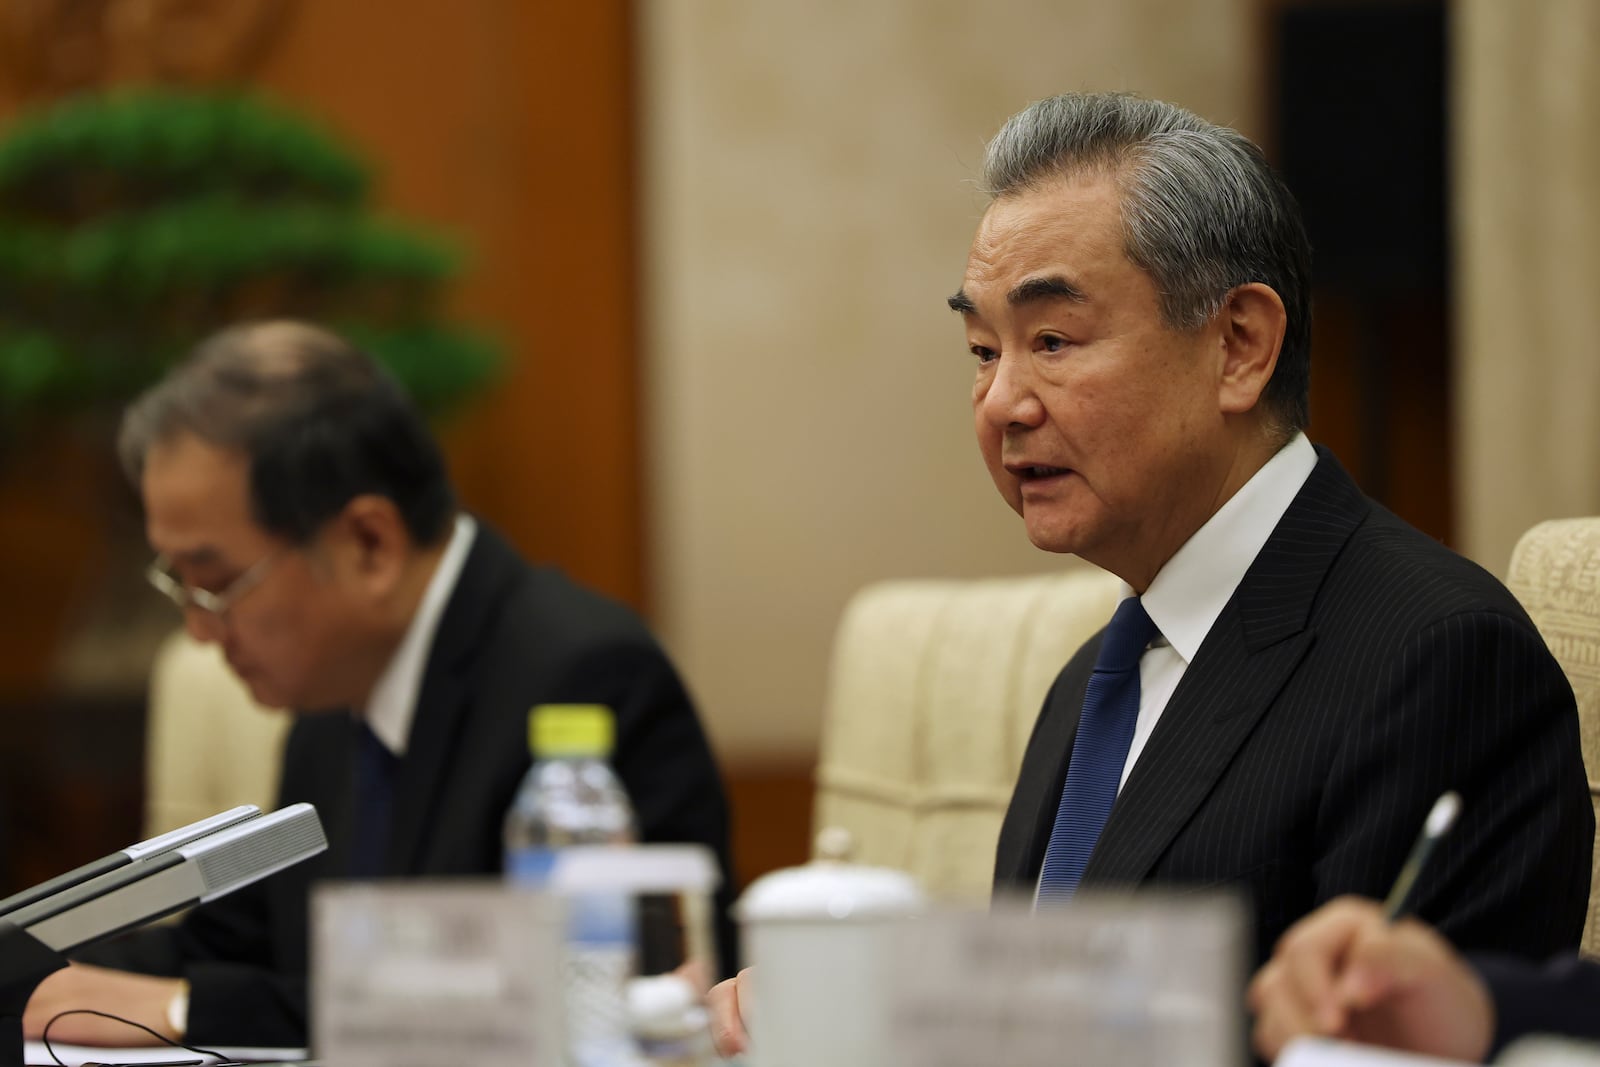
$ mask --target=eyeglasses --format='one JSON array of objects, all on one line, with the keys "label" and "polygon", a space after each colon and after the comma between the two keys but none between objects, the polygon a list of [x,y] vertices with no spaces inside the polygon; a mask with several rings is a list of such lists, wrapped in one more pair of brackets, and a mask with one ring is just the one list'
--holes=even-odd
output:
[{"label": "eyeglasses", "polygon": [[223,617],[233,605],[261,582],[281,553],[272,551],[258,560],[220,591],[214,592],[188,585],[173,571],[170,559],[163,554],[158,556],[146,569],[146,578],[153,587],[166,596],[181,610],[186,611],[192,607],[217,617]]}]

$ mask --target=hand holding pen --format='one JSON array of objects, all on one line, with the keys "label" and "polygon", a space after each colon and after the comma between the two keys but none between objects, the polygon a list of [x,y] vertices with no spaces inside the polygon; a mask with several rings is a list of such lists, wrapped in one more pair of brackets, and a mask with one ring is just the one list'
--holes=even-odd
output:
[{"label": "hand holding pen", "polygon": [[1252,1040],[1258,1054],[1272,1060],[1289,1040],[1302,1036],[1325,1036],[1474,1061],[1487,1054],[1494,1028],[1494,1010],[1481,980],[1445,940],[1425,924],[1402,916],[1411,903],[1417,880],[1441,838],[1454,823],[1462,805],[1458,796],[1449,792],[1434,805],[1384,904],[1352,897],[1336,899],[1293,926],[1280,941],[1271,960],[1256,974],[1246,995],[1256,1018]]}]

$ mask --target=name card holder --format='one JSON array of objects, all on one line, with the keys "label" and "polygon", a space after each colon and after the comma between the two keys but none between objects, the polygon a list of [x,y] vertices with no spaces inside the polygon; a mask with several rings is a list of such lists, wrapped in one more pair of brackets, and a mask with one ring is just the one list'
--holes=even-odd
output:
[{"label": "name card holder", "polygon": [[436,1067],[444,1063],[488,1063],[561,1064],[563,1055],[564,1023],[561,984],[564,912],[559,899],[489,881],[333,883],[317,888],[313,901],[313,1046],[319,1059],[345,1067]]},{"label": "name card holder", "polygon": [[998,902],[991,912],[942,910],[900,928],[890,1000],[892,1040],[899,1062],[926,1067],[968,1067],[975,1063],[1003,1063],[1011,1067],[1059,1067],[1063,1062],[1116,1064],[1120,1067],[1233,1067],[1246,1060],[1243,996],[1247,956],[1244,911],[1231,896],[1150,894],[1079,897],[1067,906],[1035,912],[1025,903]]}]

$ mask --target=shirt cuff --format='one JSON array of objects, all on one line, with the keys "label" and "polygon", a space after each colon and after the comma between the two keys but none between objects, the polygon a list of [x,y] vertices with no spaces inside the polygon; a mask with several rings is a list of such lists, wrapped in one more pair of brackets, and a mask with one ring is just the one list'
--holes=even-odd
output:
[{"label": "shirt cuff", "polygon": [[186,980],[180,980],[179,987],[168,1002],[166,1010],[166,1020],[168,1025],[180,1040],[187,1034],[190,994],[190,983]]}]

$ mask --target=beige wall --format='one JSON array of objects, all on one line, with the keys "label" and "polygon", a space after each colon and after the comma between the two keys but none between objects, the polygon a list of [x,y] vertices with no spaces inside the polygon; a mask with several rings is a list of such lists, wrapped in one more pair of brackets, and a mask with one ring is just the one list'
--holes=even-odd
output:
[{"label": "beige wall", "polygon": [[1514,542],[1526,528],[1544,519],[1600,513],[1600,177],[1600,7],[1591,0],[1544,0],[1512,5],[1499,0],[1464,0],[1455,7],[1455,234],[1457,258],[1457,457],[1458,539],[1464,551],[1497,574],[1505,574]]},{"label": "beige wall", "polygon": [[655,620],[698,694],[719,748],[730,760],[805,759],[813,752],[832,632],[847,598],[866,582],[889,577],[1023,573],[1069,565],[1035,550],[990,486],[972,441],[968,398],[972,371],[958,325],[942,301],[960,282],[968,240],[984,205],[971,187],[984,141],[1008,115],[1032,99],[1069,89],[1128,89],[1173,100],[1258,136],[1260,63],[1254,3],[1243,0],[995,0],[983,4],[905,0],[746,3],[735,0],[653,0],[640,6],[647,372],[645,409]]}]

